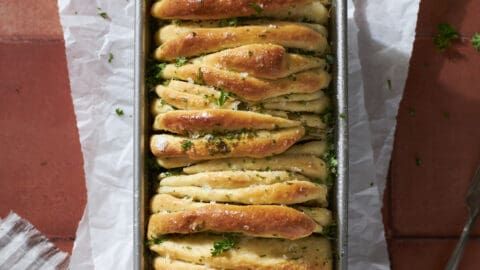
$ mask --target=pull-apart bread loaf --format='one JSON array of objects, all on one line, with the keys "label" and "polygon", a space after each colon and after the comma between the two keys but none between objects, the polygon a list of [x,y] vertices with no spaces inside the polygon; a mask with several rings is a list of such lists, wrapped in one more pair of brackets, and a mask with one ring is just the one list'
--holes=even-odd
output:
[{"label": "pull-apart bread loaf", "polygon": [[329,239],[335,226],[334,215],[329,209],[332,172],[335,161],[332,157],[332,100],[328,90],[331,81],[327,27],[330,4],[327,0],[161,0],[153,3],[151,11],[154,20],[159,20],[159,27],[153,31],[153,56],[159,71],[153,75],[160,82],[153,87],[149,107],[152,114],[150,145],[151,155],[161,168],[159,175],[150,179],[152,194],[146,239],[154,258],[152,264],[155,270],[333,270],[332,246]]}]

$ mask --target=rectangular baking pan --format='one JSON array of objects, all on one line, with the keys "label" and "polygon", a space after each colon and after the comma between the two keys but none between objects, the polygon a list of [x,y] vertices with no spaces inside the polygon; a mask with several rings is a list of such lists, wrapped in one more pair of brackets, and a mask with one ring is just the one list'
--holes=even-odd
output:
[{"label": "rectangular baking pan", "polygon": [[[135,55],[134,124],[134,221],[133,225],[134,243],[133,247],[134,263],[134,270],[140,270],[151,269],[149,253],[145,245],[146,219],[149,214],[149,203],[150,185],[148,181],[156,181],[150,178],[147,169],[147,158],[149,154],[148,143],[149,139],[150,113],[148,105],[148,89],[145,89],[144,81],[146,61],[151,51],[149,47],[151,35],[149,31],[149,9],[151,0],[136,0],[135,25]],[[337,232],[334,247],[336,270],[348,270],[348,257],[347,250],[348,232],[347,228],[348,222],[348,137],[347,102],[347,11],[346,0],[332,0],[332,8],[330,26],[330,39],[334,56],[333,79],[333,85],[335,92],[335,102],[337,113],[336,142],[337,146],[338,176],[333,193],[334,204],[332,207],[336,215]]]}]

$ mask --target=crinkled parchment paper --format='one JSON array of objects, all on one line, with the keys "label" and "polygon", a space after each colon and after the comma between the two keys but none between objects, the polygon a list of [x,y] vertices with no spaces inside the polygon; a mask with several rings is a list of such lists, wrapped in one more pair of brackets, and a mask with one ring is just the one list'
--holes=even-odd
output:
[{"label": "crinkled parchment paper", "polygon": [[[133,78],[134,0],[58,0],[61,22],[63,27],[72,94],[85,164],[86,183],[88,192],[88,204],[79,226],[71,262],[70,269],[131,269],[133,265],[133,237],[132,232],[133,210]],[[348,16],[349,34],[349,82],[350,164],[349,269],[360,270],[389,269],[389,264],[380,209],[393,142],[398,105],[403,93],[415,32],[419,0],[371,0],[355,1],[349,0]],[[122,111],[123,115],[116,114],[117,109]]]}]

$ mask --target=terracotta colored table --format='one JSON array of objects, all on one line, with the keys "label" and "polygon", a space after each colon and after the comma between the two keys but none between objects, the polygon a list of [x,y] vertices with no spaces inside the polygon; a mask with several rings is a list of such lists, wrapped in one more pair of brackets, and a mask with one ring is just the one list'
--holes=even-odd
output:
[{"label": "terracotta colored table", "polygon": [[[393,270],[442,269],[462,227],[466,214],[463,198],[476,165],[480,160],[480,53],[475,52],[467,41],[456,45],[454,50],[446,54],[439,54],[431,43],[438,23],[449,22],[458,27],[464,37],[470,37],[475,31],[480,32],[478,17],[480,13],[480,2],[467,0],[422,0],[417,33],[406,92],[398,117],[399,122],[391,168],[391,175],[386,193],[384,213]],[[82,158],[70,93],[62,35],[57,13],[56,0],[0,0],[0,136],[0,217],[12,209],[28,219],[64,250],[70,251],[76,228],[85,204],[85,192]],[[471,242],[461,269],[479,269],[480,238]],[[480,226],[476,227],[475,236],[480,236]]]},{"label": "terracotta colored table", "polygon": [[[473,49],[468,40],[476,32],[480,32],[480,2],[465,0],[425,0],[421,3],[417,32],[405,94],[398,116],[398,126],[391,165],[389,182],[385,198],[385,219],[393,269],[442,270],[447,261],[466,220],[467,209],[463,200],[476,167],[480,162],[480,54]],[[454,49],[442,55],[436,51],[432,42],[437,23],[448,22],[455,26],[465,38],[464,43],[456,44]],[[467,245],[466,255],[460,269],[480,269],[480,239],[475,239]],[[480,223],[476,225],[475,236],[480,236]]]}]

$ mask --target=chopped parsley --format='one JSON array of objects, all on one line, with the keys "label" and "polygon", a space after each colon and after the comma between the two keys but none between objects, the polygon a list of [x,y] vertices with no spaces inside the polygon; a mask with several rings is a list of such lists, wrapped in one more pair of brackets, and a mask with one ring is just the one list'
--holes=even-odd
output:
[{"label": "chopped parsley", "polygon": [[216,241],[215,241],[212,249],[211,250],[211,255],[214,256],[218,256],[227,251],[233,248],[237,245],[239,241],[239,237],[237,235],[233,234],[224,234],[222,240]]},{"label": "chopped parsley", "polygon": [[387,83],[388,89],[390,90],[394,89],[392,87],[392,82],[389,78],[387,81]]},{"label": "chopped parsley", "polygon": [[216,100],[216,104],[220,107],[224,105],[227,100],[229,96],[229,93],[225,92],[222,90],[220,90],[220,97]]},{"label": "chopped parsley", "polygon": [[183,151],[185,152],[192,148],[193,144],[190,140],[184,140],[181,145]]},{"label": "chopped parsley", "polygon": [[154,87],[162,82],[161,71],[165,68],[167,64],[165,63],[160,63],[150,59],[150,60],[147,61],[146,73],[145,80],[146,87],[150,90],[154,88]]},{"label": "chopped parsley", "polygon": [[111,63],[112,63],[113,59],[114,59],[114,55],[110,52],[108,58],[108,62]]},{"label": "chopped parsley", "polygon": [[177,175],[181,175],[182,174],[182,170],[180,169],[170,169],[169,171],[163,172],[159,174],[159,178],[164,178]]},{"label": "chopped parsley", "polygon": [[480,33],[476,33],[472,36],[471,43],[475,50],[476,49],[479,53],[480,51]]},{"label": "chopped parsley", "polygon": [[325,57],[326,62],[331,65],[334,64],[335,58],[333,54],[326,54]]},{"label": "chopped parsley", "polygon": [[326,238],[332,240],[336,238],[337,226],[335,223],[333,223],[329,225],[323,227],[321,234]]},{"label": "chopped parsley", "polygon": [[230,26],[233,27],[237,26],[238,22],[238,19],[236,18],[229,18],[231,19],[227,19],[221,20],[219,22],[219,26],[222,27],[226,27]]},{"label": "chopped parsley", "polygon": [[251,2],[253,3],[249,3],[249,6],[253,9],[254,9],[257,14],[261,14],[263,12],[263,8],[257,3]]},{"label": "chopped parsley", "polygon": [[346,119],[347,117],[345,113],[341,113],[340,115],[339,113],[339,117],[342,119]]},{"label": "chopped parsley", "polygon": [[419,157],[415,157],[415,162],[417,166],[421,166],[423,163],[422,159]]},{"label": "chopped parsley", "polygon": [[441,51],[443,51],[451,47],[453,41],[459,39],[460,37],[459,33],[458,32],[454,27],[447,23],[442,23],[437,26],[438,32],[436,36],[434,38],[434,43],[437,49]]},{"label": "chopped parsley", "polygon": [[109,15],[104,11],[100,8],[97,8],[98,14],[98,15],[104,19],[108,20],[109,19]]},{"label": "chopped parsley", "polygon": [[180,67],[184,65],[188,62],[188,59],[185,57],[177,57],[176,60],[175,65],[178,67]]},{"label": "chopped parsley", "polygon": [[124,115],[124,111],[122,109],[118,108],[116,108],[115,111],[118,116],[123,116]]},{"label": "chopped parsley", "polygon": [[146,246],[157,245],[158,245],[162,243],[165,239],[166,238],[160,237],[154,237],[151,239],[147,240],[146,244],[148,245]]}]

